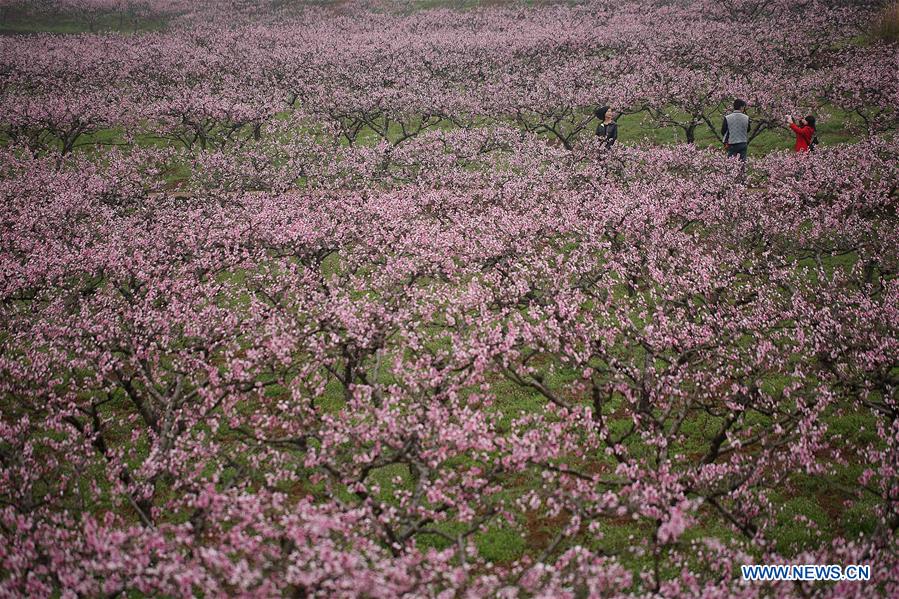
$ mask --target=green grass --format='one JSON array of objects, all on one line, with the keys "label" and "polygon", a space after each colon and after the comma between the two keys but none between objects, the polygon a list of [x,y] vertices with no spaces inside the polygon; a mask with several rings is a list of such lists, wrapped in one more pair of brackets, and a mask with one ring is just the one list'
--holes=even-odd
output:
[{"label": "green grass", "polygon": [[91,20],[73,15],[62,14],[56,15],[41,15],[13,14],[0,21],[0,35],[12,35],[41,33],[62,34],[76,34],[96,32],[134,33],[163,30],[167,25],[167,21],[162,19],[143,19],[135,21],[127,17],[122,18],[117,14],[111,14],[103,15]]},{"label": "green grass", "polygon": [[526,548],[524,540],[519,532],[510,528],[498,526],[494,526],[475,536],[475,544],[481,556],[488,561],[504,563],[514,561],[523,555]]},{"label": "green grass", "polygon": [[869,413],[850,413],[837,416],[830,416],[826,418],[830,434],[838,434],[848,442],[856,445],[863,446],[882,443],[876,429],[876,419]]},{"label": "green grass", "polygon": [[869,535],[875,532],[878,522],[874,509],[876,505],[872,499],[866,499],[861,501],[856,502],[843,513],[840,521],[844,533],[847,538],[857,538],[861,536]]},{"label": "green grass", "polygon": [[782,553],[789,554],[816,546],[820,541],[829,537],[830,527],[830,519],[822,507],[812,498],[800,496],[784,501],[780,507],[780,511],[777,517],[777,527],[774,534],[777,550]]}]

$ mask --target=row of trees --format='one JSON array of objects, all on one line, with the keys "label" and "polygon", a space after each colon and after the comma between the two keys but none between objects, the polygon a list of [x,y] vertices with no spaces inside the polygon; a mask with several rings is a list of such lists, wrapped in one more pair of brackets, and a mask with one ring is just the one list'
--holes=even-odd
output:
[{"label": "row of trees", "polygon": [[[370,13],[342,15],[311,11],[300,20],[282,19],[275,23],[241,20],[226,27],[211,18],[211,25],[191,21],[168,32],[136,36],[38,36],[0,39],[0,129],[6,137],[37,152],[71,153],[78,145],[98,141],[90,134],[112,128],[128,137],[140,133],[167,138],[189,150],[238,144],[260,138],[280,115],[293,114],[302,128],[322,129],[350,145],[371,134],[395,145],[436,126],[476,127],[489,122],[514,122],[525,130],[548,135],[568,148],[591,123],[593,107],[603,102],[623,112],[643,112],[654,126],[677,128],[688,143],[707,127],[717,135],[721,116],[736,95],[750,101],[754,137],[782,120],[784,113],[817,112],[830,105],[857,118],[869,134],[896,128],[897,54],[889,45],[846,46],[855,32],[846,23],[863,24],[872,17],[868,9],[819,3],[769,2],[748,17],[726,11],[716,2],[657,8],[644,1],[617,6],[609,12],[599,5],[522,10],[501,9],[466,13],[431,11],[404,16]],[[739,50],[728,50],[720,40],[739,39]]]}]

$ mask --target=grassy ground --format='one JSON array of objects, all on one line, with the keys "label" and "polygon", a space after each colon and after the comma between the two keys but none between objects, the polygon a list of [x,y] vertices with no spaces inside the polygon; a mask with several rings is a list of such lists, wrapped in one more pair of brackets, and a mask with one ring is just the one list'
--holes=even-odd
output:
[{"label": "grassy ground", "polygon": [[17,35],[39,33],[68,34],[75,34],[95,32],[107,32],[132,33],[161,30],[165,28],[167,22],[162,19],[133,19],[125,15],[112,14],[102,15],[91,19],[81,16],[69,14],[45,15],[32,15],[16,13],[4,16],[0,21],[0,35]]}]

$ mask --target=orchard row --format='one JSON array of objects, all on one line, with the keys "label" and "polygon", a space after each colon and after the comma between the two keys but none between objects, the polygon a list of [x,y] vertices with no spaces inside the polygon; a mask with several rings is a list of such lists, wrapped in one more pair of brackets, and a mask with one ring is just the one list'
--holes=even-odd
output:
[{"label": "orchard row", "polygon": [[896,130],[899,59],[893,46],[864,37],[875,13],[864,5],[782,1],[694,2],[683,5],[639,0],[624,3],[469,11],[433,10],[402,15],[348,8],[346,14],[309,9],[296,16],[262,10],[251,19],[227,4],[176,17],[167,31],[139,35],[15,36],[0,39],[0,134],[34,152],[70,153],[80,146],[160,138],[190,150],[238,145],[270,135],[279,123],[351,144],[373,137],[397,145],[429,129],[453,127],[468,129],[500,122],[547,136],[570,149],[594,122],[593,108],[611,104],[614,114],[642,113],[651,126],[675,128],[680,138],[691,143],[702,130],[720,136],[721,116],[736,96],[749,101],[753,137],[782,123],[784,114],[819,114],[823,123],[834,110],[866,134]]}]

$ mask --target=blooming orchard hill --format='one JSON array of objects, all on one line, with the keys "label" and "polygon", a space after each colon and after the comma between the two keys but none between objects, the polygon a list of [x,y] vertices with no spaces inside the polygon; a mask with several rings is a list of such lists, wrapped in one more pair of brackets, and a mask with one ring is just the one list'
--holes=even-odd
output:
[{"label": "blooming orchard hill", "polygon": [[[0,474],[0,594],[9,596],[744,597],[862,597],[899,595],[896,532],[899,527],[899,253],[896,47],[865,33],[880,5],[832,2],[629,2],[421,10],[414,4],[185,3],[67,2],[3,6],[14,22],[60,14],[84,18],[84,34],[0,36]],[[741,564],[870,564],[871,582],[765,583],[740,580]],[[746,170],[719,151],[720,119],[735,96],[749,101],[751,152]],[[817,113],[822,146],[812,153],[793,155],[783,116]],[[612,105],[623,135],[611,150],[593,138],[595,106]]]}]

